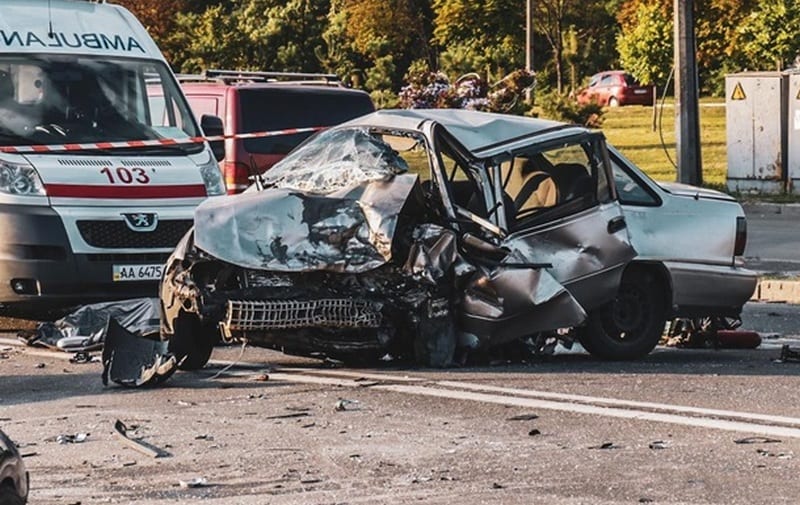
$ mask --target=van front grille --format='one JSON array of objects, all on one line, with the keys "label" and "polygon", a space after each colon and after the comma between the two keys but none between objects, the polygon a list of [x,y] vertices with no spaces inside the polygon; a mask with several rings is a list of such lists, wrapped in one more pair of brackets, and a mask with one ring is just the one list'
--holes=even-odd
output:
[{"label": "van front grille", "polygon": [[159,221],[156,228],[151,231],[134,231],[129,228],[124,221],[90,220],[83,220],[76,223],[82,237],[90,246],[109,249],[136,248],[146,249],[151,248],[173,248],[191,227],[193,224],[193,220],[165,220]]}]

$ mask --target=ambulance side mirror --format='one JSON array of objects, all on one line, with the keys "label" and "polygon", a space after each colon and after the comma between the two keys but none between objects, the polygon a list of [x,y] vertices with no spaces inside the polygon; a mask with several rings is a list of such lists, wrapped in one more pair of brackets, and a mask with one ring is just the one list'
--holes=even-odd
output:
[{"label": "ambulance side mirror", "polygon": [[[204,114],[201,118],[201,128],[205,136],[208,137],[222,136],[224,133],[224,129],[222,119],[213,115]],[[219,161],[223,160],[225,156],[224,144],[224,140],[214,140],[209,142],[210,146],[216,160]]]}]

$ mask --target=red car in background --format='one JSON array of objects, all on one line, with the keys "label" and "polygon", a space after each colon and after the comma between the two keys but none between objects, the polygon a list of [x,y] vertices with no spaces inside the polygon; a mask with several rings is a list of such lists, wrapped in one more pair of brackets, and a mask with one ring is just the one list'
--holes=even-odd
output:
[{"label": "red car in background", "polygon": [[580,91],[576,98],[581,105],[595,102],[602,106],[613,107],[627,105],[644,105],[649,106],[653,104],[655,88],[653,85],[642,85],[629,73],[622,71],[603,71],[592,76],[588,86]]}]

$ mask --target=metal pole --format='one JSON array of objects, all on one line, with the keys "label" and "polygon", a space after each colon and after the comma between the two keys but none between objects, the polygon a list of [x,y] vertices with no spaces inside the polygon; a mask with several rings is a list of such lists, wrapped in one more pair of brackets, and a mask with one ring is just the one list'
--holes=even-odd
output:
[{"label": "metal pole", "polygon": [[[533,72],[534,54],[533,39],[534,23],[533,19],[534,13],[534,9],[533,0],[526,0],[526,68],[529,72]],[[533,105],[533,95],[531,92],[531,88],[526,89],[526,99],[529,104]]]},{"label": "metal pole", "polygon": [[701,154],[699,127],[698,86],[696,55],[695,28],[693,12],[694,0],[674,0],[674,62],[677,74],[675,82],[676,146],[678,161],[678,182],[696,185],[702,185]]}]

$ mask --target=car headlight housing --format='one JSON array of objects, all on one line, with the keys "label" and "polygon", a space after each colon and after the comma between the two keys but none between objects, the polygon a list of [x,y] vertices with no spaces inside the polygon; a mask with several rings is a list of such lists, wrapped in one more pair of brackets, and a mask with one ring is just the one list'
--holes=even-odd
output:
[{"label": "car headlight housing", "polygon": [[43,184],[38,174],[34,168],[28,164],[21,164],[4,161],[0,161],[0,193],[3,193],[18,196],[46,196]]},{"label": "car headlight housing", "polygon": [[217,196],[226,194],[226,186],[220,169],[218,164],[212,157],[209,161],[199,166],[200,171],[206,190],[206,194],[209,196]]}]

